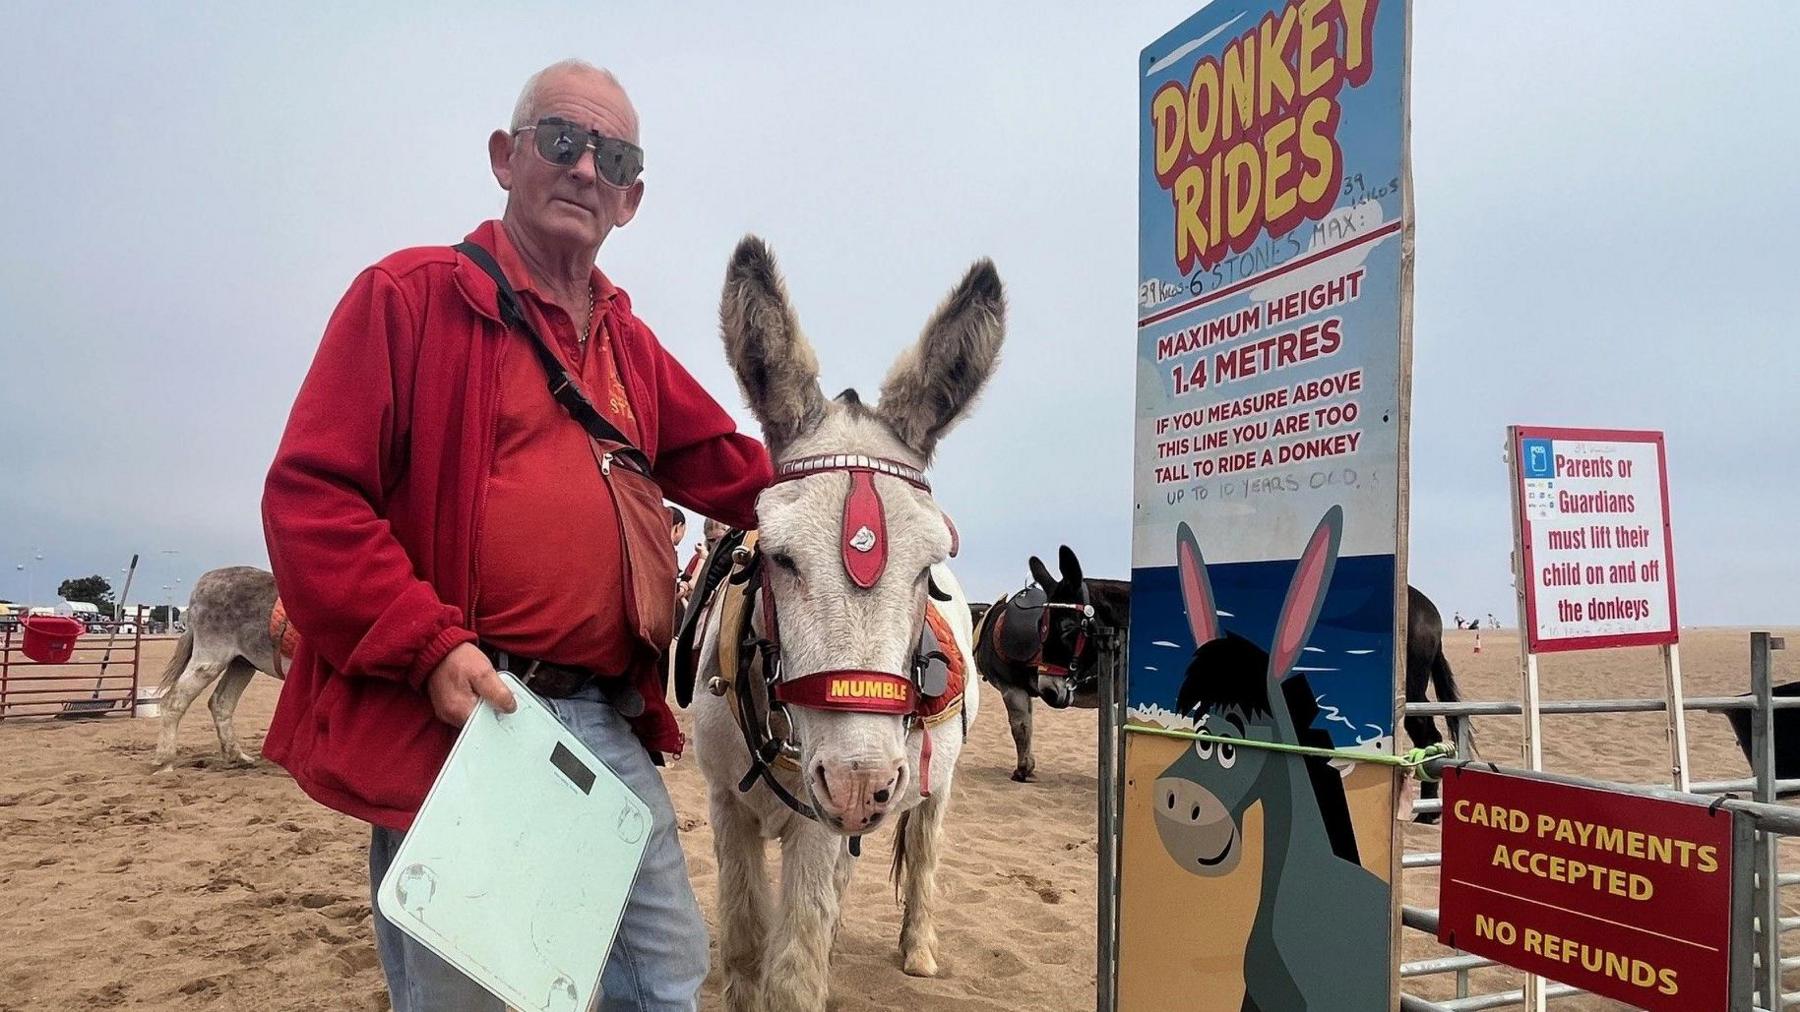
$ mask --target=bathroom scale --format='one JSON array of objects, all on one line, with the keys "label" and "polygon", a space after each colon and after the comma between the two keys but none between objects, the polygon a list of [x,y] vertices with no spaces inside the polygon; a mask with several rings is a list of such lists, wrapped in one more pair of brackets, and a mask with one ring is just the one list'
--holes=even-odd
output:
[{"label": "bathroom scale", "polygon": [[389,921],[514,1008],[526,1012],[585,1012],[597,994],[603,969],[647,845],[652,816],[648,807],[508,671],[499,674],[513,693],[518,709],[506,715],[481,702],[463,729],[377,891],[378,908]]}]

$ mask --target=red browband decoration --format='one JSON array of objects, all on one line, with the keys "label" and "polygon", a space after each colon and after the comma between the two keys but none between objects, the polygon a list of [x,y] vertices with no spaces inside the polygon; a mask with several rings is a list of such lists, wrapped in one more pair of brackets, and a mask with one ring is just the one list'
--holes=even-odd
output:
[{"label": "red browband decoration", "polygon": [[[828,454],[799,458],[783,462],[776,467],[774,482],[780,483],[827,472],[849,472],[851,482],[844,508],[840,550],[845,569],[857,587],[867,590],[875,587],[885,569],[889,553],[884,504],[873,479],[876,474],[897,478],[929,494],[932,488],[921,470],[895,460],[856,454]],[[945,522],[952,536],[952,556],[957,548],[958,535],[946,516]]]},{"label": "red browband decoration", "polygon": [[890,673],[852,669],[823,671],[774,683],[774,695],[780,702],[821,710],[906,715],[913,714],[916,704],[916,688],[910,679]]},{"label": "red browband decoration", "polygon": [[841,556],[847,572],[856,586],[868,590],[877,584],[886,566],[888,555],[888,544],[884,505],[874,483],[872,471],[858,469],[850,472],[851,486],[845,501],[841,532]]}]

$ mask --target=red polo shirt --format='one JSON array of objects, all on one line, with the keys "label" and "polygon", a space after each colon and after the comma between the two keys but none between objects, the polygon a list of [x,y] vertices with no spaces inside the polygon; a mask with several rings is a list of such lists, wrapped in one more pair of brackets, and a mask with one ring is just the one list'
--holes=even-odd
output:
[{"label": "red polo shirt", "polygon": [[[562,665],[614,673],[623,672],[635,647],[621,607],[625,576],[621,556],[618,517],[594,461],[587,434],[547,392],[544,370],[522,338],[500,351],[499,397],[494,459],[485,484],[486,510],[476,541],[479,582],[474,625],[485,642],[519,655]],[[574,320],[537,285],[503,229],[495,229],[495,258],[519,294],[532,326],[550,342],[568,372],[606,418],[637,444],[636,422],[620,378],[604,311],[585,347],[578,341]],[[618,293],[597,269],[591,274],[598,304],[611,301]]]}]

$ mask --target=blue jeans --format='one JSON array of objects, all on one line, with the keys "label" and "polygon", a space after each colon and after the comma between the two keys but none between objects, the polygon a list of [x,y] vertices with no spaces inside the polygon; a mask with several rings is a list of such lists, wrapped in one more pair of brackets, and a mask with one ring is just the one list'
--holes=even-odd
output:
[{"label": "blue jeans", "polygon": [[[694,1010],[709,963],[707,930],[697,903],[678,836],[674,808],[659,773],[623,718],[604,700],[596,687],[567,698],[545,700],[559,719],[648,805],[654,814],[648,847],[602,977],[602,991],[594,1007],[601,1012]],[[395,1012],[503,1012],[506,1005],[385,919],[375,904],[373,916],[378,950]],[[403,833],[375,826],[370,848],[371,893],[378,887],[402,841]]]}]

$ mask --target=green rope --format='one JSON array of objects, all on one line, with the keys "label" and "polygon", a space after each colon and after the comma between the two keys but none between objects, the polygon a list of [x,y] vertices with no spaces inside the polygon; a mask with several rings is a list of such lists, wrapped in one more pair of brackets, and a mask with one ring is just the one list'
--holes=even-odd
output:
[{"label": "green rope", "polygon": [[1204,732],[1179,730],[1128,724],[1123,728],[1126,732],[1195,741],[1201,741],[1291,754],[1399,767],[1425,780],[1436,780],[1423,767],[1430,759],[1454,755],[1454,747],[1442,742],[1427,747],[1411,749],[1400,755],[1316,747],[1222,736]]}]

